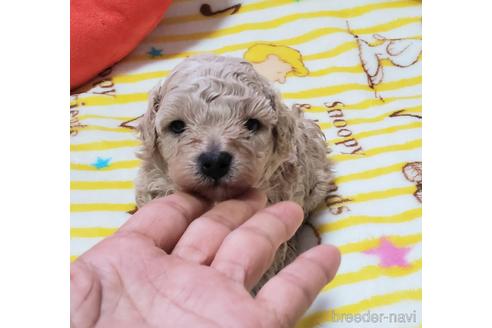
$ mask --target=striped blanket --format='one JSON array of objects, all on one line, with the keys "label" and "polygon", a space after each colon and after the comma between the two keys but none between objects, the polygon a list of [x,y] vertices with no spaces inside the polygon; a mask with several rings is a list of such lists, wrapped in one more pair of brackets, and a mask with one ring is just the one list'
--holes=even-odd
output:
[{"label": "striped blanket", "polygon": [[114,231],[127,220],[134,208],[134,180],[139,163],[134,154],[139,145],[134,128],[145,109],[148,91],[186,56],[207,52],[239,57],[249,61],[281,91],[286,104],[300,106],[307,117],[317,121],[329,140],[332,150],[329,155],[336,164],[336,179],[329,197],[312,219],[324,242],[337,245],[343,254],[338,276],[325,288],[300,322],[298,327],[354,327],[421,327],[421,48],[421,2],[413,0],[195,0],[176,0],[154,32],[128,57],[71,95],[71,260]]}]

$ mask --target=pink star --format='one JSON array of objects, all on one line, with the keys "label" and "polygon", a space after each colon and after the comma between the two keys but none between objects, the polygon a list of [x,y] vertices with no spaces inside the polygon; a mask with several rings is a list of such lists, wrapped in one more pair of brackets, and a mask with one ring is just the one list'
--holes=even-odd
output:
[{"label": "pink star", "polygon": [[379,266],[383,267],[387,267],[396,266],[405,267],[409,265],[405,257],[410,250],[410,247],[404,248],[399,248],[395,246],[392,242],[385,237],[381,237],[379,247],[368,250],[363,253],[369,254],[373,254],[379,256],[380,260]]}]

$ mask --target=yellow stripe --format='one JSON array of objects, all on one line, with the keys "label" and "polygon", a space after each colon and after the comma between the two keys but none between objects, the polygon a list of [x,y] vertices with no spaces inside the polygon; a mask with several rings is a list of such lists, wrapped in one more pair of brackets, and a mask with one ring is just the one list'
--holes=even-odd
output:
[{"label": "yellow stripe", "polygon": [[354,66],[337,66],[329,67],[325,69],[321,69],[316,71],[313,71],[309,73],[309,77],[318,77],[336,73],[364,73],[363,69],[362,69],[361,65],[356,65]]},{"label": "yellow stripe", "polygon": [[[399,109],[393,109],[389,111],[388,112],[378,116],[370,118],[363,118],[351,119],[347,120],[348,123],[352,125],[362,124],[369,123],[373,123],[381,121],[388,117],[390,113],[395,111]],[[406,107],[404,108],[407,110],[411,110],[417,112],[421,112],[421,106],[419,105],[420,106]]]},{"label": "yellow stripe", "polygon": [[[346,104],[341,108],[344,110],[360,110],[371,109],[377,107],[383,106],[396,101],[402,100],[421,99],[421,94],[413,96],[392,97],[384,98],[384,102],[379,99],[373,98],[361,101],[357,103],[351,104]],[[305,112],[327,112],[328,109],[324,106],[313,106]],[[398,108],[391,111],[396,111],[402,108]]]},{"label": "yellow stripe", "polygon": [[406,143],[391,145],[387,146],[379,147],[363,151],[363,155],[351,154],[338,154],[329,157],[336,162],[341,162],[345,161],[371,157],[381,154],[393,152],[403,151],[416,149],[422,146],[421,138],[417,140],[410,141]]},{"label": "yellow stripe", "polygon": [[422,208],[417,208],[393,215],[387,216],[350,216],[344,219],[333,222],[326,223],[317,228],[320,233],[327,233],[357,225],[366,224],[374,224],[397,223],[401,223],[410,221],[422,217]]},{"label": "yellow stripe", "polygon": [[[331,159],[338,162],[369,157],[384,153],[396,151],[407,150],[421,147],[423,141],[419,140],[411,141],[407,143],[375,148],[364,151],[364,155],[339,154],[337,155],[331,156]],[[118,140],[116,141],[99,141],[88,143],[70,145],[70,151],[88,151],[105,150],[109,149],[140,146],[140,140]]]},{"label": "yellow stripe", "polygon": [[[383,190],[374,191],[352,195],[346,196],[345,195],[346,201],[343,202],[350,202],[355,203],[364,202],[389,198],[401,196],[406,195],[412,195],[416,190],[416,186],[411,185],[413,186],[394,188]],[[328,207],[324,204],[319,206],[318,210],[322,210]]]},{"label": "yellow stripe", "polygon": [[79,97],[79,102],[84,104],[86,107],[93,106],[97,106],[118,105],[139,102],[147,102],[148,98],[148,93],[132,93],[130,94],[117,94],[116,96],[112,97],[100,95],[89,96],[85,97]]},{"label": "yellow stripe", "polygon": [[[271,20],[262,22],[246,23],[226,28],[210,31],[191,33],[186,34],[164,35],[152,37],[147,41],[152,43],[161,42],[177,42],[218,38],[246,31],[264,30],[273,29],[289,23],[304,19],[311,19],[327,17],[348,18],[353,18],[380,9],[384,9],[410,7],[415,7],[415,3],[405,1],[403,2],[393,2],[379,3],[339,10],[329,10],[313,12],[298,13],[284,16]],[[338,28],[337,30],[341,32],[345,32],[347,28]]]},{"label": "yellow stripe", "polygon": [[90,190],[111,189],[133,189],[134,185],[133,181],[71,181],[70,186],[71,190]]},{"label": "yellow stripe", "polygon": [[[339,93],[348,91],[361,90],[372,92],[374,91],[366,84],[350,83],[348,84],[336,85],[320,88],[311,89],[294,92],[289,92],[281,94],[285,98],[297,99],[306,98],[312,98],[333,95]],[[85,106],[98,106],[124,104],[135,102],[146,102],[148,97],[148,93],[132,93],[130,94],[121,94],[114,97],[100,96],[94,96],[80,97],[79,102],[85,103]],[[377,87],[378,91],[389,91],[416,85],[421,84],[421,76],[388,82],[383,83]]]},{"label": "yellow stripe", "polygon": [[326,51],[312,54],[308,55],[303,55],[302,57],[304,61],[309,61],[314,60],[325,59],[335,57],[351,50],[356,49],[357,49],[357,43],[352,40],[347,42],[346,42],[339,45]]},{"label": "yellow stripe", "polygon": [[[310,16],[314,17],[318,13],[307,13],[305,14],[296,14],[282,17],[271,21],[255,23],[248,23],[232,27],[214,31],[201,32],[195,33],[172,35],[167,35],[157,36],[149,40],[149,42],[158,43],[177,42],[216,38],[225,36],[245,31],[250,31],[267,29],[271,29],[280,26],[289,22],[288,20],[291,16],[297,19],[303,18],[301,16]],[[330,34],[338,32],[347,32],[346,28],[328,27],[330,28],[324,28],[323,34]],[[327,16],[325,14],[319,17]],[[245,46],[241,46],[240,50]]]},{"label": "yellow stripe", "polygon": [[[71,190],[90,190],[113,189],[133,189],[134,185],[133,181],[71,181]],[[352,196],[347,196],[354,202],[362,202],[370,200],[389,198],[407,194],[412,194],[416,191],[414,186],[409,187],[395,188],[381,191],[369,192],[370,193],[359,194]]]},{"label": "yellow stripe", "polygon": [[115,211],[126,212],[134,209],[136,204],[128,204],[106,203],[76,203],[70,205],[71,212],[80,212],[103,211]]},{"label": "yellow stripe", "polygon": [[113,149],[115,148],[134,147],[140,146],[140,141],[136,140],[122,140],[118,141],[102,141],[89,143],[79,144],[73,144],[69,147],[71,151],[95,151]]},{"label": "yellow stripe", "polygon": [[[380,238],[374,238],[346,244],[338,246],[339,249],[342,254],[347,254],[357,252],[363,252],[376,247],[380,244]],[[417,234],[402,236],[393,236],[385,237],[388,239],[395,245],[399,247],[404,247],[415,244],[421,242],[421,233]]]},{"label": "yellow stripe", "polygon": [[422,297],[422,289],[411,289],[409,290],[405,290],[379,295],[372,296],[357,303],[343,306],[333,309],[329,309],[317,312],[304,317],[296,326],[296,328],[310,328],[320,326],[323,322],[332,321],[333,319],[333,313],[337,314],[354,314],[363,312],[368,310],[401,302],[402,301],[420,301]]},{"label": "yellow stripe", "polygon": [[89,238],[106,237],[110,236],[115,233],[118,229],[119,228],[112,228],[94,227],[90,227],[88,228],[71,228],[70,230],[70,234],[71,238]]},{"label": "yellow stripe", "polygon": [[74,262],[76,260],[78,256],[70,256],[70,262]]},{"label": "yellow stripe", "polygon": [[[273,1],[266,1],[249,4],[242,5],[240,10],[235,15],[272,8],[289,4],[292,4],[292,0],[277,0]],[[184,16],[165,17],[159,24],[159,26],[165,25],[178,24],[189,22],[204,20],[209,20],[212,18],[207,16],[199,15],[182,15]],[[225,16],[230,14],[229,10],[228,12],[215,16],[213,17],[218,17]]]},{"label": "yellow stripe", "polygon": [[[260,41],[250,41],[248,42],[233,44],[212,50],[194,51],[185,51],[177,53],[167,53],[160,57],[160,59],[169,59],[184,58],[203,53],[208,53],[223,54],[246,49],[258,43]],[[294,45],[314,40],[328,34],[339,32],[344,29],[338,28],[326,27],[324,28],[318,29],[299,36],[288,39],[272,41],[270,41],[278,45]],[[127,57],[127,61],[148,60],[149,58],[147,54],[138,54],[133,56]]]},{"label": "yellow stripe", "polygon": [[[278,45],[292,46],[314,40],[326,35],[339,32],[348,32],[345,28],[326,27],[314,30],[299,36],[281,40],[272,40],[270,41]],[[177,53],[171,53],[169,52],[158,58],[163,59],[186,58],[186,57],[202,53],[209,53],[222,54],[246,49],[259,42],[257,41],[250,41],[226,46],[212,50],[194,51],[184,51]],[[421,21],[421,17],[411,17],[409,18],[402,18],[386,23],[361,29],[356,31],[358,33],[380,33],[388,31],[395,28],[402,27],[406,25]],[[127,62],[138,60],[149,60],[148,54],[137,54],[126,58]],[[352,48],[356,46],[356,42],[351,40]]]},{"label": "yellow stripe", "polygon": [[[346,119],[347,125],[353,125],[380,122],[388,118],[390,113],[391,113],[400,109],[392,109],[387,112],[377,116],[366,118]],[[79,129],[82,131],[84,130],[101,131],[106,131],[126,133],[135,133],[136,130],[122,127],[109,127],[94,125],[88,125]],[[126,121],[136,118],[134,117],[119,117],[100,115],[95,115],[89,114],[87,115],[81,115],[78,117],[81,121],[85,119],[107,119],[119,121]],[[322,112],[326,112],[327,108],[320,106],[314,106],[305,112],[309,113]],[[333,122],[319,122],[318,124],[321,129],[327,129],[333,127]],[[421,112],[421,106],[415,106],[411,107],[405,107],[405,111],[417,112]],[[384,105],[387,103],[398,100],[398,98],[391,99],[387,98],[384,103],[378,105]],[[411,98],[417,98],[416,96]],[[368,101],[372,103],[372,100]],[[344,110],[347,109],[345,106]]]},{"label": "yellow stripe", "polygon": [[[99,211],[128,211],[134,208],[136,206],[133,204],[125,204],[103,203],[88,203],[86,204],[71,204],[71,211],[74,212]],[[348,197],[355,202],[362,202],[377,199],[382,199],[410,193],[415,190],[415,186],[410,186],[412,187],[397,188],[380,191],[359,194]]]},{"label": "yellow stripe", "polygon": [[170,71],[159,71],[157,72],[153,72],[134,74],[122,75],[118,75],[113,78],[114,83],[117,84],[134,83],[147,80],[157,79],[161,79],[166,77],[169,75]]},{"label": "yellow stripe", "polygon": [[110,127],[95,125],[87,125],[79,129],[79,131],[99,131],[108,132],[127,133],[135,133],[137,132],[133,129],[122,127]]},{"label": "yellow stripe", "polygon": [[361,110],[370,108],[376,106],[382,106],[395,101],[403,100],[420,99],[421,95],[419,94],[417,95],[411,96],[393,97],[389,97],[384,99],[384,102],[380,102],[382,101],[378,99],[371,99],[365,100],[355,104],[349,104],[342,108],[344,109],[351,110]]},{"label": "yellow stripe", "polygon": [[[373,92],[373,90],[367,84],[349,83],[347,84],[337,85],[293,92],[287,92],[282,94],[283,98],[296,99],[315,98],[327,96],[349,91],[360,90],[364,91]],[[377,90],[380,92],[385,91],[389,91],[417,85],[421,84],[422,77],[421,76],[409,78],[392,81],[383,83],[377,86]]]},{"label": "yellow stripe", "polygon": [[[117,84],[129,83],[133,83],[151,79],[159,78],[163,78],[169,75],[169,71],[162,71],[160,72],[153,72],[137,74],[123,75],[113,77],[113,82]],[[309,74],[310,77],[318,77],[327,75],[335,73],[363,73],[362,65],[356,65],[352,66],[337,66],[329,67],[325,69],[321,69],[316,71],[311,71]],[[155,75],[154,73],[159,73]]]},{"label": "yellow stripe", "polygon": [[[250,4],[243,5],[239,11],[234,15],[238,15],[250,12],[272,8],[288,4],[292,4],[292,0],[277,0],[273,1],[267,1]],[[183,16],[165,17],[159,25],[167,25],[204,20],[210,19],[211,18],[201,15],[185,15]],[[353,17],[357,16],[357,10],[363,10],[364,7],[357,7],[353,8],[350,8],[339,10],[339,17],[344,18]],[[382,9],[397,8],[411,6],[415,6],[417,4],[415,2],[409,1],[407,6],[406,6],[404,2],[398,3],[384,3],[380,4],[385,6],[381,8]],[[226,13],[214,17],[224,16],[230,14],[227,11]],[[333,11],[333,17],[337,17],[337,11]],[[342,15],[352,15],[352,10],[354,16],[341,16]]]},{"label": "yellow stripe", "polygon": [[85,115],[80,115],[76,117],[81,121],[87,119],[105,119],[121,121],[126,121],[134,119],[136,117],[124,116],[111,116],[105,115],[87,114],[83,114]]},{"label": "yellow stripe", "polygon": [[[140,82],[146,80],[164,78],[171,72],[169,71],[157,71],[153,72],[115,76],[112,81],[117,84]],[[343,53],[357,48],[357,44],[353,41],[349,41],[327,51],[303,56],[303,60],[306,61],[330,58],[337,56]],[[328,68],[310,72],[309,76],[313,77],[317,77],[335,73],[363,73],[362,67],[359,65],[354,66],[350,66],[330,67]],[[380,62],[385,66],[389,66],[393,65],[387,60],[385,59]],[[416,39],[421,38],[418,36],[413,36],[408,39]],[[422,60],[420,55],[418,61]],[[196,52],[197,54],[201,52]]]},{"label": "yellow stripe", "polygon": [[371,280],[376,279],[383,276],[396,277],[400,277],[412,274],[421,270],[422,266],[422,260],[420,259],[410,263],[409,267],[400,267],[398,266],[385,268],[378,265],[370,266],[365,267],[358,271],[341,274],[337,275],[334,280],[327,285],[322,289],[322,292],[326,292],[335,288],[345,285],[356,283],[363,281]]},{"label": "yellow stripe", "polygon": [[[394,112],[400,109],[392,109],[378,116],[365,118],[345,119],[345,120],[349,126],[358,125],[358,124],[377,123],[383,121],[390,118],[389,115],[393,112]],[[333,123],[331,122],[318,122],[318,126],[319,125],[321,129],[328,129],[334,127]],[[406,107],[405,109],[407,110],[411,110],[416,112],[421,111],[421,106],[416,106],[412,107]],[[309,112],[312,110],[309,110],[305,112]],[[321,108],[320,105],[319,108]],[[330,142],[333,143],[333,141]],[[326,107],[325,110],[326,112]]]},{"label": "yellow stripe", "polygon": [[420,17],[406,17],[404,18],[399,18],[395,20],[382,24],[375,26],[357,29],[352,31],[357,35],[370,34],[386,32],[403,26],[415,23],[420,23],[423,19]]},{"label": "yellow stripe", "polygon": [[[112,81],[117,84],[129,83],[133,83],[151,79],[162,78],[167,77],[170,71],[163,71],[159,72],[154,72],[135,74],[115,76]],[[311,71],[309,74],[310,77],[318,77],[327,75],[335,73],[362,73],[364,72],[361,65],[355,65],[353,66],[337,66],[329,67],[325,69],[321,69],[316,71]],[[383,64],[383,66],[387,66],[389,64]],[[159,73],[155,75],[154,73]]]},{"label": "yellow stripe", "polygon": [[[309,74],[309,77],[316,77],[323,76],[335,73],[364,73],[362,66],[359,64],[360,65],[348,66],[333,66],[315,71],[311,71]],[[393,65],[389,60],[385,59],[381,61],[381,65],[384,67],[394,66]],[[421,56],[417,61],[417,62],[421,60]]]},{"label": "yellow stripe", "polygon": [[70,168],[73,170],[92,171],[104,171],[122,169],[128,169],[137,168],[140,164],[140,160],[130,160],[126,161],[121,161],[112,163],[107,167],[99,169],[92,165],[85,164],[73,163],[70,164]]},{"label": "yellow stripe", "polygon": [[346,197],[352,200],[352,202],[364,202],[368,201],[384,199],[389,198],[405,195],[412,195],[416,191],[416,187],[412,185],[412,186],[407,187],[393,188],[379,191],[375,191],[366,193],[362,193]]},{"label": "yellow stripe", "polygon": [[[397,164],[356,173],[342,176],[337,176],[335,180],[338,186],[344,183],[352,181],[368,179],[383,175],[389,174],[395,172],[401,172],[402,168],[406,163],[397,163]],[[87,182],[83,182],[83,186],[76,185],[71,187],[73,189],[129,189],[134,187],[133,182],[131,181],[89,181]],[[136,160],[135,161],[117,162],[114,163],[108,167],[99,170],[108,170],[126,168],[135,168],[139,166],[140,161]],[[78,170],[97,171],[98,169],[93,166],[84,164],[77,164],[71,163],[71,169]]]},{"label": "yellow stripe", "polygon": [[[351,135],[350,138],[362,139],[370,137],[388,134],[394,133],[400,131],[412,129],[416,129],[421,128],[422,124],[420,120],[416,122],[411,122],[406,124],[388,127],[386,128],[370,130],[357,133]],[[331,144],[335,144],[343,141],[349,139],[349,138],[338,138],[336,139],[330,140]]]},{"label": "yellow stripe", "polygon": [[353,181],[370,179],[376,177],[389,174],[396,172],[401,172],[403,167],[407,163],[399,163],[383,167],[379,167],[374,169],[369,170],[355,173],[341,176],[336,176],[335,181],[337,185],[341,185],[341,184]]},{"label": "yellow stripe", "polygon": [[[387,134],[389,134],[400,131],[412,129],[417,129],[422,127],[422,125],[421,121],[417,121],[415,122],[411,122],[407,124],[400,125],[388,127],[387,128],[371,130],[353,134],[354,138],[361,139],[369,137]],[[333,142],[345,140],[342,137],[341,139],[333,141]]]},{"label": "yellow stripe", "polygon": [[143,73],[127,75],[122,75],[116,76],[113,78],[113,82],[117,84],[126,83],[138,82],[138,81],[154,79],[158,79],[162,78],[166,76],[171,72],[167,70],[164,71],[158,71]]},{"label": "yellow stripe", "polygon": [[[120,75],[113,77],[113,81],[115,84],[134,83],[147,80],[164,78],[167,77],[170,71],[159,71],[155,72],[142,73],[125,75]],[[361,65],[355,65],[353,66],[334,66],[319,70],[315,71],[311,71],[309,74],[310,77],[318,77],[325,76],[330,74],[339,73],[355,73],[359,74],[364,73]],[[394,65],[388,60],[384,58],[381,62],[383,67],[387,67]],[[342,47],[337,51],[346,51],[346,48]],[[356,45],[352,47],[348,47],[350,51],[350,49],[355,49]],[[418,61],[422,60],[420,55]],[[322,54],[326,55],[326,51]],[[306,59],[304,56],[304,62]],[[334,54],[335,52],[330,53]]]}]

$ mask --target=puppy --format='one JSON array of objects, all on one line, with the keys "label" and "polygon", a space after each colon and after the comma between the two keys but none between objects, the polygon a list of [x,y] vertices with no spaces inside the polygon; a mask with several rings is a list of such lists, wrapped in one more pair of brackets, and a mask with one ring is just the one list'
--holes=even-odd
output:
[{"label": "puppy", "polygon": [[[139,208],[154,198],[164,196],[179,190],[194,193],[215,201],[220,201],[237,196],[252,188],[264,190],[270,204],[288,200],[297,202],[308,216],[327,196],[332,178],[331,165],[326,156],[327,149],[323,133],[315,123],[303,118],[299,110],[291,110],[282,103],[279,95],[268,81],[257,73],[251,64],[241,59],[211,55],[201,55],[187,58],[173,70],[165,81],[158,84],[151,92],[148,108],[138,127],[139,135],[143,146],[137,155],[142,161],[136,183],[136,201]],[[259,289],[267,280],[295,258],[297,246],[295,237],[279,248],[271,268],[265,274],[253,292]]]}]

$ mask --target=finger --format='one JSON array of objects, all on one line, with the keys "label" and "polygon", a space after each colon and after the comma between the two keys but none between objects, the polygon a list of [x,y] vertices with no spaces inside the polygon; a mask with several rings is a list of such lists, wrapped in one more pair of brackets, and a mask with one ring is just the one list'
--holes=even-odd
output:
[{"label": "finger", "polygon": [[220,246],[228,234],[243,223],[266,205],[266,195],[258,191],[251,191],[238,199],[232,199],[220,203],[191,223],[173,250],[172,254],[189,261],[201,264],[210,264]]},{"label": "finger", "polygon": [[204,213],[211,205],[204,200],[185,193],[177,192],[177,193],[161,198],[154,199],[136,212],[118,231],[117,234],[128,233],[136,233],[149,238],[159,247],[168,252],[172,250],[183,233],[192,220]]},{"label": "finger", "polygon": [[261,211],[226,237],[219,249],[211,266],[228,276],[232,279],[244,284],[247,289],[251,289],[270,266],[273,260],[275,254],[280,244],[291,238],[302,222],[303,216],[302,209],[296,203],[290,202],[282,202],[276,204]]},{"label": "finger", "polygon": [[286,318],[282,326],[293,326],[300,318],[312,303],[319,292],[325,285],[333,279],[340,264],[340,252],[336,247],[329,245],[319,245],[309,250],[302,254],[292,263],[282,270],[274,277],[264,285],[257,295],[256,301],[262,303],[276,313],[276,318]]}]

